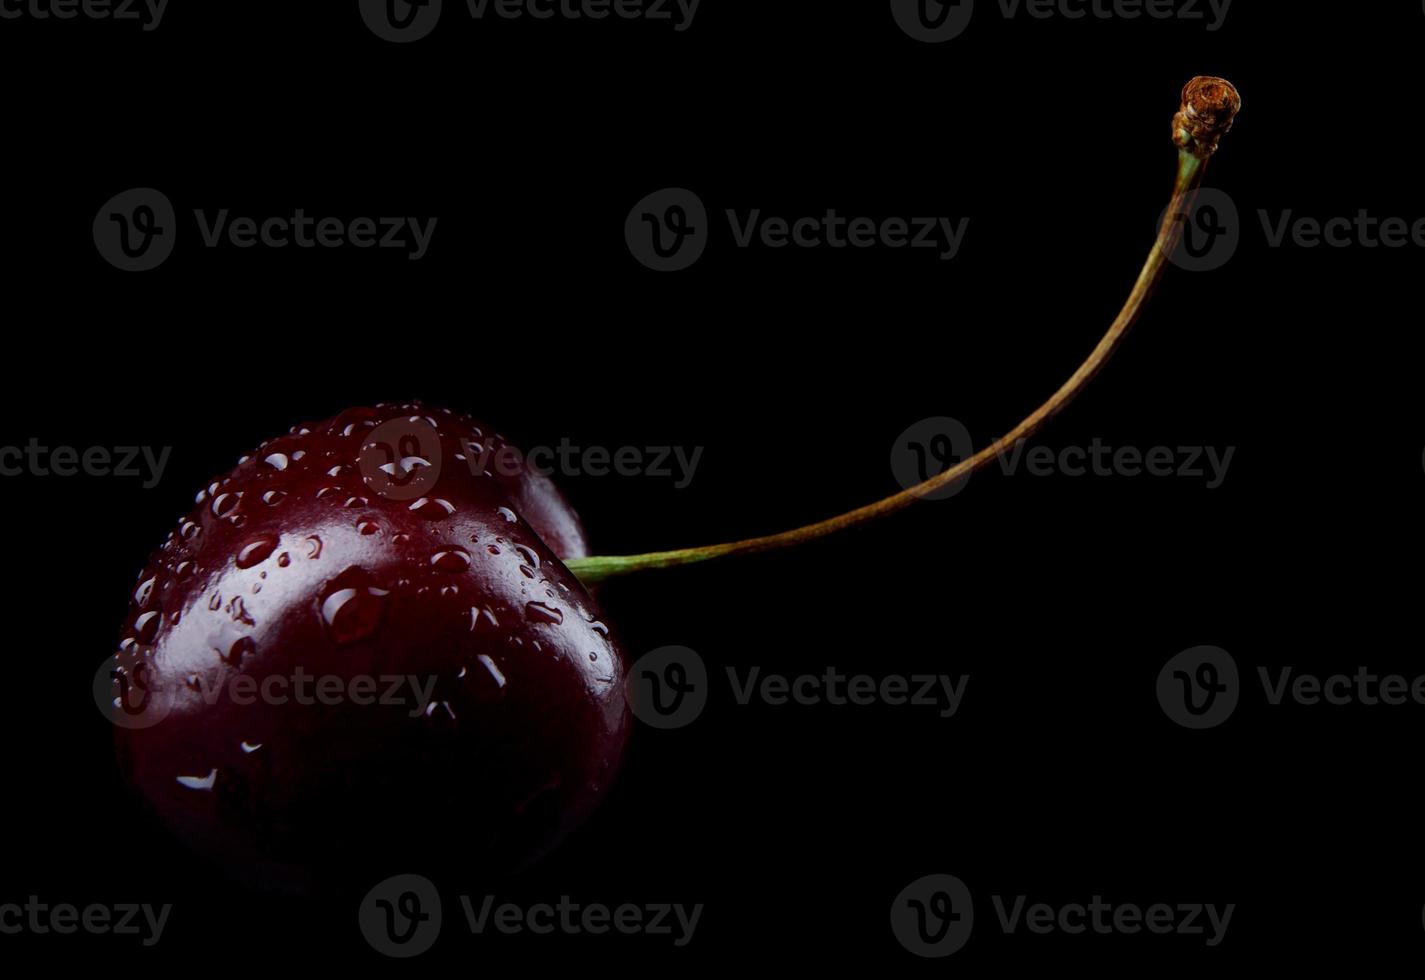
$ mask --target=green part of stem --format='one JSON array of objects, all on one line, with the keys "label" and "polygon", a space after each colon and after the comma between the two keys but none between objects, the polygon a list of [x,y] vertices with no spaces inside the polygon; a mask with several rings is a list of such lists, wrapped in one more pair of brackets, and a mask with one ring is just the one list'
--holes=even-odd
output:
[{"label": "green part of stem", "polygon": [[1182,148],[1173,196],[1156,240],[1124,306],[1094,349],[1068,380],[1045,402],[1000,439],[949,469],[909,489],[835,517],[779,533],[712,545],[634,555],[586,557],[564,562],[583,583],[590,585],[634,572],[696,563],[722,557],[770,551],[806,543],[902,510],[923,497],[990,464],[1016,443],[1032,437],[1044,424],[1064,409],[1102,368],[1142,313],[1145,302],[1163,275],[1169,256],[1178,245],[1183,228],[1178,216],[1188,214],[1205,169],[1206,159]]}]

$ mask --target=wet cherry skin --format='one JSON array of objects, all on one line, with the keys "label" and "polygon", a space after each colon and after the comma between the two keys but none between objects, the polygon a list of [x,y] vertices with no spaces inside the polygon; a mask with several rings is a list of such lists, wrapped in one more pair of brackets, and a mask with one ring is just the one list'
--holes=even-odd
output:
[{"label": "wet cherry skin", "polygon": [[198,494],[195,507],[151,558],[139,579],[121,638],[116,683],[147,691],[147,712],[115,726],[121,769],[161,822],[191,846],[252,886],[301,891],[373,884],[382,874],[457,869],[474,875],[521,867],[547,850],[586,818],[606,793],[623,753],[628,724],[622,684],[624,658],[591,596],[559,560],[589,553],[580,520],[548,478],[512,466],[501,437],[466,417],[416,404],[353,409],[270,440]]}]

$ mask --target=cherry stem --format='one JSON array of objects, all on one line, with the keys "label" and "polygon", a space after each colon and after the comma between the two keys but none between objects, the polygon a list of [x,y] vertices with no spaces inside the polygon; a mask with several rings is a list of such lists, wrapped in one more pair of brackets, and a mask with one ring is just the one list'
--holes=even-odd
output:
[{"label": "cherry stem", "polygon": [[1043,425],[1065,408],[1103,367],[1137,320],[1179,243],[1184,216],[1189,215],[1207,163],[1241,107],[1240,97],[1231,83],[1219,78],[1197,77],[1184,88],[1181,108],[1173,120],[1173,140],[1180,150],[1177,176],[1171,201],[1152,248],[1124,306],[1088,357],[1054,394],[1000,439],[950,468],[913,487],[873,503],[821,521],[779,533],[718,544],[635,555],[589,557],[567,560],[565,564],[586,585],[635,572],[690,564],[722,557],[778,550],[809,542],[899,511],[923,497],[967,477],[999,458],[1014,444],[1032,437]]}]

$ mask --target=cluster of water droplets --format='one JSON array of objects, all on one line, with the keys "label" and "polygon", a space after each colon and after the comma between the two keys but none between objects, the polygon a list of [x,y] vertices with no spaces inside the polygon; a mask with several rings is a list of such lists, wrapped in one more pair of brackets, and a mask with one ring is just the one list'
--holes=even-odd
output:
[{"label": "cluster of water droplets", "polygon": [[[314,495],[338,508],[354,511],[352,527],[365,538],[384,534],[381,516],[371,510],[373,496],[353,461],[366,433],[379,424],[387,405],[376,409],[355,409],[336,417],[322,434],[329,438],[311,445],[312,425],[297,426],[240,460],[237,472],[202,489],[194,500],[200,511],[181,520],[160,549],[162,567],[144,576],[135,591],[133,630],[125,642],[131,647],[152,645],[163,623],[159,593],[205,572],[191,556],[201,540],[206,522],[242,530],[251,512],[286,506],[292,498],[291,482],[320,466],[325,478]],[[426,570],[383,583],[360,565],[350,565],[326,581],[317,598],[315,612],[331,642],[342,647],[375,637],[386,621],[392,593],[424,577],[417,593],[436,587],[445,599],[460,596],[461,579],[476,564],[470,550],[483,547],[492,559],[512,553],[522,579],[523,607],[498,607],[492,597],[465,607],[469,631],[502,631],[502,618],[517,615],[536,627],[562,627],[569,604],[569,585],[550,576],[534,549],[498,535],[487,541],[476,534],[468,547],[445,543],[425,557]],[[259,533],[237,539],[230,558],[236,568],[247,572],[271,561],[278,568],[289,568],[294,558],[316,561],[323,557],[324,541],[315,533],[285,541],[274,533]],[[208,643],[226,665],[237,669],[256,655],[257,645],[250,632],[256,623],[242,595],[224,596],[215,591],[207,598],[210,611],[224,611],[225,621]],[[496,656],[483,651],[455,669],[454,680],[467,683],[473,678],[499,698],[507,694],[508,674]],[[432,522],[444,522],[458,512],[455,505],[443,497],[431,495],[400,503],[416,516]],[[600,682],[615,683],[607,627],[587,611],[582,618],[604,642],[603,649],[587,652],[590,664],[604,660],[611,668]],[[478,427],[467,426],[470,437],[459,446],[490,456],[506,445],[502,435],[485,436]],[[216,767],[208,772],[177,777],[180,784],[196,790],[212,791],[220,773]],[[453,723],[457,715],[449,700],[432,700],[425,717]],[[502,504],[493,511],[502,524],[520,524],[519,515]],[[511,647],[524,648],[526,631],[505,629]],[[260,750],[262,743],[245,739],[240,746],[244,757]],[[476,470],[459,450],[451,454],[471,471],[493,476],[489,469]],[[392,547],[408,546],[410,536],[399,532],[388,539]],[[250,592],[258,594],[269,572],[261,568]],[[533,654],[545,651],[539,639],[529,639]],[[443,427],[435,417],[422,415],[437,431]],[[399,411],[425,411],[421,406],[405,405]],[[328,448],[332,437],[339,437],[343,445]],[[182,611],[174,609],[170,621],[177,623]]]}]

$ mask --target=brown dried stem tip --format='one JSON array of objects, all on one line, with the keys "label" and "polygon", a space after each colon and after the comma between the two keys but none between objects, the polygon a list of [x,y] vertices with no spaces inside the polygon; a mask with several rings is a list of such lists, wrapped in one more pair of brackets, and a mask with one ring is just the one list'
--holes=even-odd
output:
[{"label": "brown dried stem tip", "polygon": [[1207,76],[1200,76],[1192,79],[1183,90],[1181,108],[1174,118],[1173,129],[1174,142],[1180,148],[1203,160],[1209,159],[1216,150],[1221,137],[1231,129],[1234,118],[1241,107],[1241,98],[1235,87],[1225,79]]}]

